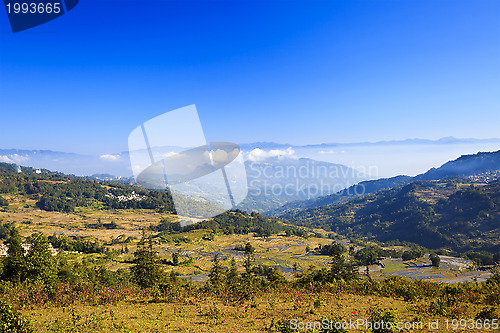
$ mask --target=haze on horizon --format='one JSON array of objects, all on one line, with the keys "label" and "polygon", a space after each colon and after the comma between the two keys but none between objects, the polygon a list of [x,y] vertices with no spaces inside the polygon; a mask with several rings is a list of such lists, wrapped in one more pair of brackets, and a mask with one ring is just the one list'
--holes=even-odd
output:
[{"label": "haze on horizon", "polygon": [[[373,179],[403,175],[415,176],[463,155],[500,150],[500,139],[490,140],[454,140],[449,139],[438,141],[414,140],[389,142],[302,146],[297,146],[268,143],[264,146],[258,143],[242,145],[244,160],[252,162],[272,161],[276,157],[286,164],[287,159],[309,158],[314,160],[344,165],[357,170]],[[96,155],[92,154],[86,155],[48,151],[21,151],[0,149],[0,162],[12,163],[82,176],[89,176],[95,174],[109,174],[115,176],[132,177],[128,152]],[[167,146],[164,153],[174,153]]]}]

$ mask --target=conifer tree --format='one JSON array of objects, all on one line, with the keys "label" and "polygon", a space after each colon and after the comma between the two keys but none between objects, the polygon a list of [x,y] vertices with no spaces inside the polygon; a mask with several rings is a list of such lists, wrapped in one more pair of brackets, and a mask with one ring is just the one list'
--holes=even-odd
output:
[{"label": "conifer tree", "polygon": [[342,279],[347,280],[356,279],[358,276],[357,266],[346,260],[345,256],[343,254],[346,252],[344,246],[337,244],[341,246],[332,246],[331,256],[332,260],[330,264],[330,274],[332,280],[338,280]]},{"label": "conifer tree", "polygon": [[40,279],[47,282],[53,279],[56,274],[56,264],[51,252],[49,249],[49,243],[47,237],[40,233],[35,233],[30,236],[29,240],[30,248],[26,256],[26,269],[27,278],[33,280]]},{"label": "conifer tree", "polygon": [[7,256],[4,263],[3,279],[8,280],[15,282],[20,282],[25,279],[26,265],[24,254],[24,251],[22,247],[22,240],[18,228],[13,225],[10,230],[10,234],[6,242],[8,246]]},{"label": "conifer tree", "polygon": [[236,262],[234,257],[232,257],[230,262],[230,266],[228,271],[226,275],[227,282],[231,284],[237,282],[238,278],[238,274],[237,269]]},{"label": "conifer tree", "polygon": [[213,264],[209,274],[209,283],[213,286],[217,288],[219,288],[222,283],[224,275],[223,273],[224,269],[221,264],[220,261],[218,252],[214,255]]},{"label": "conifer tree", "polygon": [[244,258],[243,265],[245,269],[243,276],[246,280],[249,280],[252,276],[253,271],[252,264],[254,260],[254,254],[255,250],[253,246],[248,242],[247,243],[245,247],[245,253]]},{"label": "conifer tree", "polygon": [[161,262],[157,251],[153,250],[153,242],[151,237],[147,237],[143,231],[143,236],[139,246],[134,254],[133,266],[130,268],[134,281],[140,286],[145,288],[154,286],[160,283],[163,273],[161,267]]}]

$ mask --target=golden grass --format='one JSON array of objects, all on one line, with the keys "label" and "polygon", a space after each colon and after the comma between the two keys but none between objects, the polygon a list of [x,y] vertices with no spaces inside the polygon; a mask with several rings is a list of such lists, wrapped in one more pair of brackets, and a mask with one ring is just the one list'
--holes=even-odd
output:
[{"label": "golden grass", "polygon": [[[419,314],[417,308],[407,302],[381,297],[373,297],[342,294],[295,292],[286,293],[272,291],[258,295],[253,299],[240,304],[230,305],[209,297],[202,299],[190,297],[178,302],[170,303],[122,302],[116,305],[98,306],[78,306],[62,308],[48,308],[25,310],[21,311],[33,324],[38,332],[221,332],[277,332],[273,323],[294,318],[300,321],[319,321],[325,318],[339,317],[346,321],[362,319],[368,320],[370,309],[377,307],[384,310],[392,309],[396,314],[397,321],[408,322],[414,321]],[[436,317],[428,318],[422,317],[417,319],[425,323],[429,320],[436,320]],[[443,332],[447,330],[424,330],[419,332]],[[364,332],[368,330],[361,329],[353,331]]]}]

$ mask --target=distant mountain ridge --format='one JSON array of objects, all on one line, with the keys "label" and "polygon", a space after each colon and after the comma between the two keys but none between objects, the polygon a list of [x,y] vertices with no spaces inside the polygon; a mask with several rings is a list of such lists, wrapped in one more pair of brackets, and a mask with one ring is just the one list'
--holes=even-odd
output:
[{"label": "distant mountain ridge", "polygon": [[240,144],[240,147],[244,150],[251,150],[256,148],[267,149],[285,149],[290,147],[295,149],[302,148],[323,148],[345,146],[363,146],[370,145],[374,146],[397,145],[441,144],[452,144],[475,143],[500,143],[500,138],[477,139],[475,138],[457,138],[450,136],[434,140],[417,138],[400,140],[388,140],[369,142],[371,141],[355,142],[349,142],[345,143],[337,142],[313,144],[298,145],[296,144],[288,144],[269,142],[260,142]]},{"label": "distant mountain ridge", "polygon": [[[250,190],[246,200],[237,207],[243,210],[262,212],[275,209],[289,202],[307,199],[330,194],[368,178],[355,170],[344,165],[291,156],[275,156],[273,157],[265,157],[256,161],[247,160],[245,164],[247,171],[247,177]],[[8,149],[0,151],[0,162],[13,163],[20,165],[27,165],[36,169],[58,170],[66,174],[88,175],[83,177],[87,179],[106,180],[127,184],[134,183],[133,177],[127,176],[115,176],[126,173],[129,167],[129,158],[128,153],[105,155],[99,157],[43,150],[32,150]],[[102,169],[104,172],[89,172],[93,169]],[[70,172],[75,169],[80,172]],[[85,168],[85,164],[90,166]]]},{"label": "distant mountain ridge", "polygon": [[274,216],[278,216],[287,212],[307,209],[321,206],[344,203],[356,197],[367,194],[372,193],[398,185],[405,184],[411,181],[412,177],[406,176],[397,176],[395,177],[364,181],[349,187],[341,191],[327,196],[306,200],[292,202],[285,205],[272,211],[267,212],[268,215]]},{"label": "distant mountain ridge", "polygon": [[[84,176],[88,176],[97,173],[106,173],[118,176],[125,176],[131,172],[127,169],[127,165],[123,162],[126,160],[106,161],[100,156],[96,156],[48,150],[9,149],[0,149],[0,162],[11,163],[41,169],[55,170],[67,174],[72,174]],[[127,157],[126,163],[129,163]]]}]

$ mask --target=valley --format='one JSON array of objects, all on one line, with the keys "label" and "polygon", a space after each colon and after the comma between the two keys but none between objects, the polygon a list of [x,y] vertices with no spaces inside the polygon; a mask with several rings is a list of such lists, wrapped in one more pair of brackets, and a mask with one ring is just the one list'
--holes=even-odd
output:
[{"label": "valley", "polygon": [[[235,249],[249,242],[255,247],[255,264],[278,269],[286,278],[293,280],[295,273],[329,266],[330,256],[313,253],[316,248],[336,242],[349,246],[350,240],[336,236],[337,240],[327,238],[328,232],[322,229],[310,229],[307,238],[295,236],[288,236],[284,233],[267,237],[256,236],[252,233],[245,235],[215,233],[210,229],[200,229],[165,235],[156,238],[155,248],[163,262],[170,262],[174,253],[179,253],[180,262],[189,262],[189,264],[176,266],[165,265],[166,272],[174,271],[182,278],[198,283],[206,282],[212,263],[213,256],[218,252],[225,266],[229,263],[228,259],[232,257],[241,265],[244,253]],[[64,236],[102,244],[107,252],[90,254],[71,252],[72,261],[92,258],[96,265],[102,265],[109,270],[127,269],[132,265],[133,253],[137,248],[143,229],[155,226],[163,219],[174,219],[173,215],[163,214],[148,210],[117,210],[107,211],[85,208],[78,209],[73,213],[49,212],[38,209],[34,200],[16,196],[8,196],[10,203],[9,208],[0,210],[0,223],[19,225],[23,236],[27,237],[33,233],[38,232],[48,235]],[[491,273],[475,271],[473,261],[456,257],[442,256],[442,264],[440,268],[431,267],[428,255],[414,261],[404,262],[400,259],[385,258],[379,261],[383,265],[370,265],[369,271],[372,278],[381,279],[387,276],[402,276],[414,279],[424,279],[435,282],[477,281],[483,281]],[[400,246],[390,246],[385,249],[408,249]],[[112,229],[95,226],[115,224]],[[367,269],[363,266],[358,269],[362,275]],[[126,246],[128,253],[123,253]]]}]

